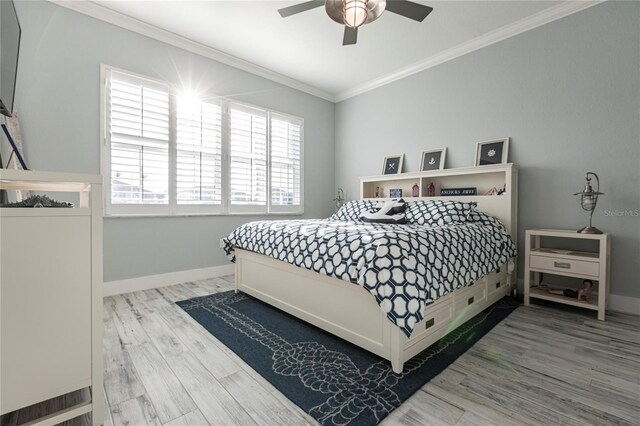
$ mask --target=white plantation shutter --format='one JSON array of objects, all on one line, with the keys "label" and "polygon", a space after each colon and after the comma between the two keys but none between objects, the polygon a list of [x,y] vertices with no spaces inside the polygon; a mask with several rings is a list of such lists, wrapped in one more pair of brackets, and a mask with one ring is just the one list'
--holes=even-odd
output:
[{"label": "white plantation shutter", "polygon": [[222,205],[222,109],[220,105],[208,103],[195,102],[178,98],[177,106],[176,198],[178,205],[192,205],[197,204]]},{"label": "white plantation shutter", "polygon": [[296,212],[301,210],[301,176],[303,132],[303,122],[299,119],[275,113],[270,113],[270,141],[271,211]]},{"label": "white plantation shutter", "polygon": [[111,204],[138,205],[150,204],[165,205],[169,203],[169,94],[166,87],[139,79],[133,79],[128,75],[112,72],[109,87],[108,111],[110,123],[108,130],[110,145]]},{"label": "white plantation shutter", "polygon": [[229,107],[229,185],[230,189],[229,198],[229,207],[231,212],[267,212],[267,124],[266,113],[261,110],[231,103]]},{"label": "white plantation shutter", "polygon": [[209,98],[205,101],[183,96],[170,84],[103,65],[101,69],[104,83],[101,89],[101,129],[103,133],[101,148],[101,171],[105,177],[105,215],[243,214],[302,213],[304,202],[303,162],[304,156],[304,121],[300,118],[218,98]]}]

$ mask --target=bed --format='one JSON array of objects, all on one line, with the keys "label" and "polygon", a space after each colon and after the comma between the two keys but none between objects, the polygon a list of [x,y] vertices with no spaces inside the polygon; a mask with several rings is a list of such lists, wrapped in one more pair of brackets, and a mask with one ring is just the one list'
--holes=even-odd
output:
[{"label": "bed", "polygon": [[509,293],[512,283],[512,259],[515,255],[515,229],[510,229],[515,222],[514,191],[510,191],[497,202],[499,196],[477,202],[467,197],[464,203],[451,200],[458,206],[468,205],[455,221],[438,219],[437,223],[416,223],[416,215],[420,216],[425,205],[447,204],[450,200],[411,200],[407,215],[412,211],[413,219],[407,224],[370,224],[359,221],[360,210],[370,209],[375,202],[364,200],[351,203],[329,219],[317,220],[260,221],[243,225],[225,239],[226,250],[236,263],[236,291],[244,292],[389,360],[395,372],[400,373],[405,362],[426,348],[444,335]]}]

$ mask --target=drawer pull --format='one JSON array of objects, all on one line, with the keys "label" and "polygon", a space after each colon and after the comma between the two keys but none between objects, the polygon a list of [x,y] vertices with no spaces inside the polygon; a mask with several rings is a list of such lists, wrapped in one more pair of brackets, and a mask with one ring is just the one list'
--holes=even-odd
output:
[{"label": "drawer pull", "polygon": [[473,296],[469,298],[468,301],[468,305],[472,305],[470,304],[474,303],[474,298]]},{"label": "drawer pull", "polygon": [[554,267],[558,268],[569,269],[571,268],[571,264],[567,262],[560,262],[554,261]]},{"label": "drawer pull", "polygon": [[427,329],[433,326],[435,322],[435,318],[432,318],[427,321],[426,321],[425,325],[425,329]]},{"label": "drawer pull", "polygon": [[496,290],[498,288],[500,288],[501,284],[501,282],[497,282],[495,286]]},{"label": "drawer pull", "polygon": [[497,273],[495,274],[499,274],[501,272],[500,268],[497,268],[495,272]]}]

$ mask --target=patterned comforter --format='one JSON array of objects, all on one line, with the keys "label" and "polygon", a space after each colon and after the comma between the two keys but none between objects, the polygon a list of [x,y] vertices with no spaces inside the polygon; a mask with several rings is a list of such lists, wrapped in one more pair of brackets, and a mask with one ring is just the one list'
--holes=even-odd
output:
[{"label": "patterned comforter", "polygon": [[517,254],[515,245],[504,226],[493,217],[477,212],[471,216],[472,221],[436,227],[429,227],[410,224],[383,224],[333,220],[283,220],[250,222],[239,227],[224,240],[226,254],[235,262],[234,247],[240,248],[272,257],[290,264],[360,285],[371,293],[390,321],[410,336],[415,324],[422,320],[425,304],[469,284],[495,270]]}]

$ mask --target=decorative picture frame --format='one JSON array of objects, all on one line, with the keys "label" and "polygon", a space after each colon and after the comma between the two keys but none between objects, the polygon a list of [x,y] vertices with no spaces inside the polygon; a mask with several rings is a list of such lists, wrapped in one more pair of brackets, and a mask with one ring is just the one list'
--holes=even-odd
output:
[{"label": "decorative picture frame", "polygon": [[395,155],[385,156],[383,164],[382,175],[388,175],[399,174],[402,172],[402,168],[404,156],[404,153],[399,155]]},{"label": "decorative picture frame", "polygon": [[389,192],[389,197],[392,198],[402,198],[402,189],[390,189]]},{"label": "decorative picture frame", "polygon": [[474,166],[501,164],[507,163],[508,159],[509,137],[505,138],[480,142],[476,143],[476,149],[474,162]]},{"label": "decorative picture frame", "polygon": [[445,168],[445,163],[447,147],[438,149],[422,151],[421,160],[420,171],[441,170]]}]

